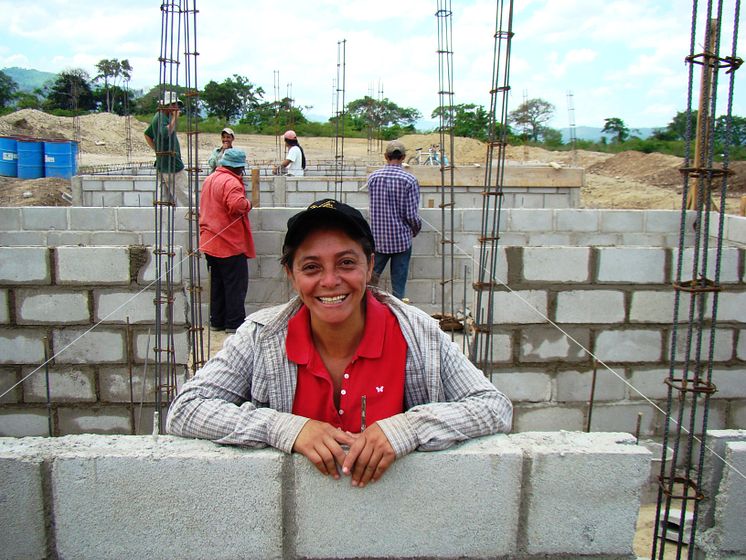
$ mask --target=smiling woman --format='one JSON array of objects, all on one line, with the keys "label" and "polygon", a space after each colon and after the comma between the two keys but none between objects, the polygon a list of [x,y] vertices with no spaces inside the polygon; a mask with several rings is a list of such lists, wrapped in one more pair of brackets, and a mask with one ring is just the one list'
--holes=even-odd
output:
[{"label": "smiling woman", "polygon": [[298,295],[290,303],[253,313],[215,356],[184,387],[170,408],[167,425],[171,434],[210,439],[219,443],[258,447],[269,445],[289,453],[295,451],[307,457],[322,474],[340,478],[340,473],[351,476],[353,486],[362,486],[379,479],[396,459],[416,449],[437,450],[467,439],[511,430],[512,404],[461,352],[430,316],[384,292],[368,286],[373,268],[375,243],[368,223],[356,208],[325,198],[290,218],[283,246],[282,266]]}]

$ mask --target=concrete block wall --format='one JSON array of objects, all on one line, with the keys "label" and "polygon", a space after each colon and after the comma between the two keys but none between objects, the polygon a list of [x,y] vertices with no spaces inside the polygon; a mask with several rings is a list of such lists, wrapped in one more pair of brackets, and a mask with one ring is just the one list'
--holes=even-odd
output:
[{"label": "concrete block wall", "polygon": [[0,554],[4,559],[66,558],[99,559],[138,558],[284,558],[543,558],[549,556],[581,558],[634,558],[632,547],[642,485],[646,482],[652,454],[625,433],[588,434],[564,432],[493,436],[474,440],[441,452],[416,452],[397,461],[379,482],[357,490],[345,476],[338,481],[320,475],[306,458],[269,449],[251,450],[167,436],[71,436],[59,438],[0,439],[0,493],[5,507],[0,514]]},{"label": "concrete block wall", "polygon": [[[142,246],[60,246],[56,247],[0,247],[0,290],[3,305],[0,326],[0,392],[9,391],[0,402],[0,434],[6,436],[49,435],[80,433],[150,433],[155,399],[153,362],[157,345],[155,333],[155,262],[151,250]],[[174,301],[175,364],[181,374],[188,360],[187,301],[177,273],[177,290]],[[167,307],[163,304],[161,320],[165,320]],[[45,366],[45,356],[52,357]]]}]

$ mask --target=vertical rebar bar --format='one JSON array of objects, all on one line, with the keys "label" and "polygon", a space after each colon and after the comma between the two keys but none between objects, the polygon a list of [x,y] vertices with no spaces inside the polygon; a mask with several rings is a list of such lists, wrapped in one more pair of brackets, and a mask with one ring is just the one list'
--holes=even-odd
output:
[{"label": "vertical rebar bar", "polygon": [[337,61],[336,94],[335,129],[334,149],[335,167],[335,177],[334,198],[339,200],[341,196],[344,170],[344,149],[345,129],[346,109],[345,105],[346,59],[346,39],[337,42]]}]

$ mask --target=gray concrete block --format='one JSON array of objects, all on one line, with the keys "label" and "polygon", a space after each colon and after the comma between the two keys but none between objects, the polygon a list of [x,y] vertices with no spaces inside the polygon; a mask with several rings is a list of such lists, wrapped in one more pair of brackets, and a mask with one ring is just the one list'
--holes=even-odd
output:
[{"label": "gray concrete block", "polygon": [[[146,352],[148,363],[152,364],[155,359],[155,351],[157,338],[153,329],[150,329],[150,338],[146,332],[136,333],[134,337],[135,343],[135,358],[138,363],[143,363],[146,359]],[[188,335],[184,327],[178,326],[174,328],[173,341],[174,339],[174,363],[179,364],[186,364],[189,357],[190,347]],[[161,349],[166,350],[167,345],[166,331],[165,327],[162,331]]]},{"label": "gray concrete block", "polygon": [[133,182],[134,190],[137,191],[150,192],[154,193],[156,188],[155,181],[151,178],[152,179],[136,180]]},{"label": "gray concrete block", "polygon": [[639,210],[604,210],[600,212],[600,229],[604,232],[643,232],[644,212]]},{"label": "gray concrete block", "polygon": [[[713,356],[714,361],[722,362],[731,360],[735,349],[734,338],[735,332],[730,329],[725,328],[715,329]],[[686,342],[688,334],[688,329],[684,326],[677,329],[676,348],[675,360],[678,362],[685,359],[687,351]],[[703,336],[701,354],[704,357],[708,356],[710,352],[711,337],[708,332],[707,336]],[[693,335],[690,346],[690,356],[696,356],[697,340]],[[669,349],[671,341],[669,338]]]},{"label": "gray concrete block", "polygon": [[[379,481],[362,489],[353,488],[346,476],[339,480],[321,476],[305,457],[294,454],[295,486],[294,503],[289,512],[296,531],[287,533],[294,541],[295,556],[302,558],[426,557],[436,558],[477,557],[510,557],[516,554],[515,534],[518,527],[522,455],[507,436],[499,435],[471,441],[443,452],[415,453],[396,461]],[[453,500],[454,488],[458,488],[459,500]],[[333,512],[333,516],[318,515],[319,511]],[[412,484],[426,479],[428,484]]]},{"label": "gray concrete block", "polygon": [[129,410],[122,406],[111,406],[91,408],[69,407],[62,406],[57,409],[59,421],[59,432],[63,435],[88,434],[131,434],[131,419]]},{"label": "gray concrete block", "polygon": [[[538,324],[546,322],[547,306],[547,292],[539,290],[522,290],[510,292],[495,292],[493,298],[493,315],[495,324]],[[487,298],[482,298],[482,304],[486,309]],[[482,316],[487,317],[487,313],[483,311]]]},{"label": "gray concrete block", "polygon": [[48,419],[47,410],[33,409],[27,407],[23,409],[5,408],[0,410],[0,436],[7,437],[49,436]]},{"label": "gray concrete block", "polygon": [[675,295],[673,291],[642,291],[636,290],[631,294],[630,315],[629,319],[631,323],[669,323],[673,320],[674,301]]},{"label": "gray concrete block", "polygon": [[3,506],[0,510],[0,557],[4,560],[41,560],[46,558],[46,546],[44,504],[42,485],[43,475],[43,460],[39,457],[21,454],[14,450],[12,441],[0,440],[0,502]]},{"label": "gray concrete block", "polygon": [[0,324],[5,324],[9,323],[10,319],[10,314],[8,293],[8,289],[0,289]]},{"label": "gray concrete block", "polygon": [[[505,224],[505,229],[514,232],[545,232],[554,230],[554,211],[550,209],[535,209],[515,208],[511,210],[509,223]],[[542,199],[538,199],[540,203]]]},{"label": "gray concrete block", "polygon": [[712,380],[717,388],[717,392],[712,395],[712,398],[719,399],[737,399],[742,400],[746,399],[746,366],[738,366],[732,369],[717,368],[712,371]]},{"label": "gray concrete block", "polygon": [[[560,402],[588,402],[591,396],[592,379],[593,375],[592,371],[561,371],[556,376],[556,400]],[[624,372],[615,372],[621,376],[622,380],[613,372],[606,369],[598,368],[594,390],[594,401],[616,401],[624,399],[626,395],[626,385],[623,380]]]},{"label": "gray concrete block", "polygon": [[[670,371],[668,368],[641,368],[633,368],[629,380],[631,387],[629,389],[629,399],[636,400],[647,398],[655,400],[666,400],[668,392],[668,386],[664,382],[669,375]],[[676,374],[680,377],[680,371]]]},{"label": "gray concrete block", "polygon": [[47,233],[34,231],[30,232],[22,231],[13,231],[11,232],[0,232],[0,247],[26,247],[30,246],[34,247],[47,245]]},{"label": "gray concrete block", "polygon": [[264,254],[281,255],[282,244],[284,237],[284,232],[274,231],[252,231],[257,254]]},{"label": "gray concrete block", "polygon": [[7,231],[21,230],[21,218],[23,210],[23,207],[2,207],[0,210],[0,224],[3,224],[3,229]]},{"label": "gray concrete block", "polygon": [[[152,370],[145,371],[142,366],[133,366],[130,384],[130,370],[126,367],[111,366],[99,368],[99,383],[102,402],[123,403],[129,403],[131,399],[138,405],[142,403],[155,403],[155,384]],[[146,382],[143,388],[143,378]]]},{"label": "gray concrete block", "polygon": [[527,281],[548,282],[587,282],[589,278],[589,266],[590,248],[586,247],[526,247],[523,251],[523,276]]},{"label": "gray concrete block", "polygon": [[599,262],[598,271],[598,282],[607,282],[663,283],[665,279],[664,271],[665,263],[665,249],[653,247],[602,247],[597,249]]},{"label": "gray concrete block", "polygon": [[550,233],[542,232],[540,233],[533,233],[529,234],[528,241],[529,246],[543,247],[548,246],[569,246],[573,244],[572,241],[574,234],[568,233]]},{"label": "gray concrete block", "polygon": [[[591,432],[620,432],[635,433],[639,414],[642,414],[640,428],[640,435],[645,436],[654,436],[661,425],[662,419],[659,410],[648,404],[642,404],[638,401],[634,403],[617,402],[613,403],[594,404],[591,421]],[[659,406],[665,407],[665,403],[660,403]]]},{"label": "gray concrete block", "polygon": [[16,386],[19,380],[18,375],[17,368],[13,367],[0,367],[0,396],[0,404],[10,404],[19,402],[21,393],[20,387]]},{"label": "gray concrete block", "polygon": [[93,232],[90,237],[90,244],[96,246],[119,246],[138,245],[142,244],[142,239],[141,235],[136,233],[116,232]]},{"label": "gray concrete block", "polygon": [[611,324],[625,322],[624,293],[620,291],[606,290],[572,290],[557,293],[556,323],[572,323]]},{"label": "gray concrete block", "polygon": [[[681,212],[676,210],[645,210],[645,231],[652,232],[662,232],[667,233],[680,231],[681,227]],[[690,230],[692,224],[695,217],[693,212],[689,212],[685,220],[684,230]],[[690,227],[685,227],[687,223]]]},{"label": "gray concrete block", "polygon": [[150,208],[117,208],[116,213],[117,227],[118,231],[138,232],[151,231],[155,230],[155,219],[154,210],[151,206]]},{"label": "gray concrete block", "polygon": [[286,279],[268,279],[262,278],[260,279],[250,279],[247,294],[247,301],[266,304],[263,306],[287,302],[295,293]]},{"label": "gray concrete block", "polygon": [[736,355],[737,359],[741,360],[746,361],[746,329],[742,329],[737,331],[738,342],[736,348]]},{"label": "gray concrete block", "polygon": [[544,403],[536,405],[532,404],[526,405],[518,403],[514,407],[513,432],[542,431],[557,431],[561,430],[578,431],[585,429],[585,418],[583,410],[577,407],[569,406],[548,406]]},{"label": "gray concrete block", "polygon": [[[739,266],[739,248],[735,247],[723,247],[720,263],[720,283],[736,283],[740,281]],[[689,281],[692,279],[692,271],[695,253],[693,247],[685,248],[681,262],[681,281]],[[711,280],[715,279],[717,249],[708,249],[706,277]],[[679,250],[677,248],[673,250],[673,264],[672,268],[671,281],[675,280],[677,265],[679,257]],[[698,278],[702,269],[704,255],[700,249],[700,255],[698,259],[697,276]]]},{"label": "gray concrete block", "polygon": [[599,231],[599,217],[600,211],[591,209],[576,210],[564,209],[560,209],[555,212],[556,226],[558,231],[572,231],[595,232]]},{"label": "gray concrete block", "polygon": [[47,237],[47,245],[50,247],[55,247],[69,245],[75,246],[78,245],[91,245],[91,233],[87,232],[69,231],[64,232],[48,232]]},{"label": "gray concrete block", "polygon": [[[112,559],[146,557],[156,559],[200,559],[206,556],[217,559],[252,558],[279,559],[283,557],[282,478],[283,454],[273,450],[250,450],[215,445],[209,442],[163,437],[135,437],[103,438],[100,445],[76,452],[74,447],[55,461],[52,472],[57,550],[59,557]],[[167,500],[150,500],[147,508],[143,508],[143,495],[169,496]],[[72,446],[79,438],[69,438]]]},{"label": "gray concrete block", "polygon": [[719,295],[718,308],[717,317],[718,321],[731,321],[741,323],[746,322],[746,292],[733,292],[725,291]]},{"label": "gray concrete block", "polygon": [[147,248],[148,255],[146,264],[140,268],[138,275],[138,284],[150,284],[154,282],[157,276],[159,267],[163,283],[167,278],[167,273],[170,267],[174,284],[182,284],[182,271],[183,265],[188,265],[183,256],[184,252],[181,246],[174,246],[173,250],[174,254],[172,259],[165,255],[160,255],[160,261],[153,253],[155,248],[152,245]]},{"label": "gray concrete block", "polygon": [[106,329],[99,327],[87,329],[83,328],[69,327],[71,328],[57,329],[53,330],[52,339],[56,363],[63,364],[110,363],[125,362],[125,336],[123,330]]},{"label": "gray concrete block", "polygon": [[44,361],[44,347],[43,338],[46,334],[44,331],[35,329],[20,329],[2,328],[0,331],[0,364],[37,364]]},{"label": "gray concrete block", "polygon": [[558,434],[515,434],[510,438],[524,450],[528,464],[529,479],[522,482],[528,491],[527,522],[524,529],[526,553],[570,556],[631,555],[642,484],[647,482],[651,455],[646,448],[634,445],[634,439],[625,434],[590,434],[580,433],[556,435]]},{"label": "gray concrete block", "polygon": [[567,329],[563,332],[553,327],[532,327],[521,330],[520,362],[539,362],[559,360],[566,361],[582,361],[588,359],[588,352],[583,348],[590,348],[589,333],[587,329]]},{"label": "gray concrete block", "polygon": [[595,344],[594,353],[599,359],[607,363],[636,362],[656,362],[662,359],[662,336],[659,331],[649,330],[608,330],[598,333]]},{"label": "gray concrete block", "polygon": [[129,284],[130,280],[129,265],[129,251],[127,247],[57,247],[56,277],[59,284],[92,284],[96,285]]},{"label": "gray concrete block", "polygon": [[123,193],[123,204],[127,207],[153,207],[154,193],[150,192],[145,192],[137,191],[135,192],[127,192]]},{"label": "gray concrete block", "polygon": [[623,245],[623,243],[620,234],[609,234],[599,233],[595,234],[591,233],[585,234],[573,234],[570,246],[586,246],[593,247],[612,246]]},{"label": "gray concrete block", "polygon": [[[105,204],[106,208],[79,208],[73,207],[69,208],[70,214],[70,229],[74,229],[86,231],[116,231],[117,227],[116,214],[116,209],[107,207],[111,205]],[[107,197],[113,194],[118,197],[117,200],[121,200],[122,195],[118,193],[104,193],[102,196]]]},{"label": "gray concrete block", "polygon": [[45,247],[0,247],[0,261],[3,265],[0,269],[0,282],[8,284],[51,284],[51,272],[49,264],[49,250]]},{"label": "gray concrete block", "polygon": [[40,293],[38,289],[18,290],[16,293],[16,316],[18,324],[72,324],[89,323],[91,318],[88,306],[88,292],[62,292]]},{"label": "gray concrete block", "polygon": [[97,191],[95,192],[88,192],[84,193],[84,207],[103,208],[116,208],[122,206],[122,192],[109,192]]},{"label": "gray concrete block", "polygon": [[22,226],[24,230],[39,230],[43,231],[56,230],[68,230],[68,208],[63,206],[61,207],[26,207],[22,209]]},{"label": "gray concrete block", "polygon": [[[93,368],[88,366],[76,367],[64,367],[50,364],[48,373],[49,385],[49,392],[52,402],[96,402],[95,374]],[[47,367],[40,368],[23,368],[23,389],[25,402],[47,402]]]},{"label": "gray concrete block", "polygon": [[[486,361],[490,364],[495,364],[508,362],[512,362],[512,339],[510,334],[496,332],[491,335],[491,340],[485,339],[480,339],[479,362]],[[483,345],[489,343],[489,349],[485,349]],[[474,339],[472,335],[471,343],[474,344]]]},{"label": "gray concrete block", "polygon": [[505,372],[493,373],[490,375],[492,383],[514,402],[546,402],[551,400],[552,396],[552,378],[546,372],[523,371],[518,372]]},{"label": "gray concrete block", "polygon": [[130,191],[134,189],[134,182],[131,178],[127,177],[127,178],[124,177],[120,178],[112,177],[108,179],[103,181],[103,191]]},{"label": "gray concrete block", "polygon": [[[130,324],[145,323],[155,323],[156,316],[155,295],[154,290],[135,292],[120,292],[94,291],[94,316],[96,322],[115,323],[126,323],[128,319]],[[185,310],[186,302],[183,292],[176,292],[174,302],[174,324],[184,323],[185,319]],[[161,310],[161,320],[166,320],[167,305],[162,305]]]}]

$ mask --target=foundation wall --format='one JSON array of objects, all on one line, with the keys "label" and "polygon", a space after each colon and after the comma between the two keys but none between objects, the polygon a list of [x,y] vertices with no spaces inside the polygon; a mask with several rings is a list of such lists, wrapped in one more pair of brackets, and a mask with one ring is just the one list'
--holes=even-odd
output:
[{"label": "foundation wall", "polygon": [[[666,389],[672,333],[673,289],[676,262],[679,212],[657,211],[543,210],[505,209],[496,276],[511,287],[495,290],[492,306],[496,324],[492,356],[483,366],[493,382],[515,402],[515,430],[583,430],[588,422],[590,387],[594,365],[587,348],[610,368],[599,367],[591,429],[633,432],[641,412],[641,436],[661,436]],[[0,209],[0,371],[0,392],[22,380],[43,362],[45,336],[55,352],[69,343],[72,347],[50,369],[54,434],[89,432],[108,433],[148,433],[152,416],[153,386],[140,380],[152,377],[153,343],[150,347],[148,374],[144,362],[148,329],[154,332],[153,271],[148,249],[154,242],[153,208],[4,208]],[[715,394],[711,400],[709,426],[713,429],[746,428],[746,301],[744,239],[746,218],[726,217],[728,241],[722,252],[717,319],[713,350]],[[287,301],[293,294],[277,262],[287,221],[296,210],[287,208],[259,208],[250,213],[259,258],[251,260],[247,311]],[[412,303],[432,313],[441,310],[441,253],[436,224],[441,211],[424,209],[424,231],[416,238],[407,291]],[[45,371],[39,370],[0,401],[0,435],[39,435],[48,433]],[[462,266],[466,266],[466,307],[476,316],[476,304],[488,305],[471,290],[481,211],[457,210],[456,306],[463,309],[464,277]],[[176,300],[178,364],[187,362],[186,298],[181,290]],[[176,210],[176,244],[187,246],[185,208]],[[178,283],[186,272],[185,251],[177,250],[175,272]],[[688,317],[688,298],[682,298],[679,317]],[[147,256],[145,263],[134,272],[134,255]],[[714,295],[708,297],[705,318],[711,317]],[[677,360],[681,359],[686,340],[679,338]],[[693,249],[685,249],[685,263],[692,261]],[[130,362],[133,370],[132,393],[129,378]],[[713,264],[714,250],[707,257]]]},{"label": "foundation wall", "polygon": [[635,559],[632,548],[642,486],[647,480],[651,454],[625,433],[590,434],[565,432],[500,435],[477,439],[441,452],[415,452],[395,462],[380,481],[362,489],[352,487],[346,477],[338,481],[320,475],[306,458],[269,449],[250,450],[167,436],[72,436],[60,438],[0,439],[0,491],[4,506],[0,514],[0,556],[5,559],[77,558],[81,559],[160,558],[270,559],[331,558],[501,558],[534,559],[551,557]]}]

